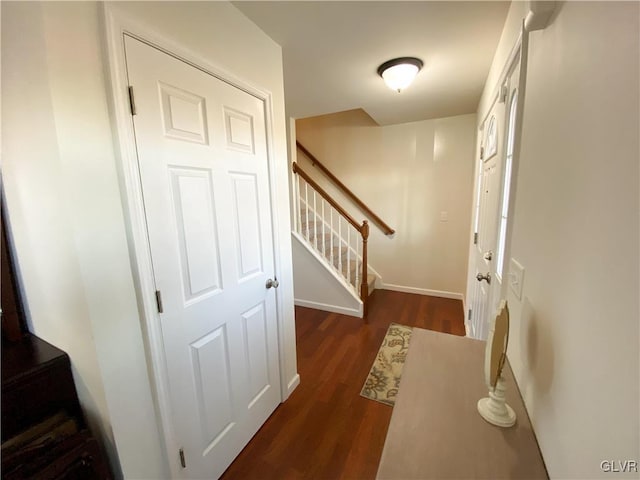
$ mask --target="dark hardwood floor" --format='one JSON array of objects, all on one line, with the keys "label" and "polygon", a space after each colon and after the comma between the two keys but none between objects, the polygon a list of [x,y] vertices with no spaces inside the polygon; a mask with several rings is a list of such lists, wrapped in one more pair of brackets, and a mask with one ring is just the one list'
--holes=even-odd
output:
[{"label": "dark hardwood floor", "polygon": [[388,327],[391,322],[464,336],[462,301],[381,290],[375,290],[371,296],[368,324],[361,319],[296,306],[296,322],[298,365],[301,383],[285,403],[280,405],[223,475],[222,479],[374,479],[376,473],[392,411],[391,407],[359,396],[361,389]]}]

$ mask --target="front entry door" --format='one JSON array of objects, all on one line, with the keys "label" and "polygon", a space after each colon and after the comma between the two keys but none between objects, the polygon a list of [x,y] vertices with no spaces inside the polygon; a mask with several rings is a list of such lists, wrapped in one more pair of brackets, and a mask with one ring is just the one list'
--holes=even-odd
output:
[{"label": "front entry door", "polygon": [[259,99],[199,69],[127,35],[125,44],[128,78],[133,90],[136,113],[133,117],[146,219],[155,282],[162,305],[160,316],[166,365],[171,424],[184,459],[183,478],[218,478],[281,401],[275,292],[265,286],[274,273],[274,264],[264,103]]},{"label": "front entry door", "polygon": [[471,251],[469,270],[469,301],[471,313],[471,333],[474,338],[486,339],[488,332],[488,321],[493,312],[491,289],[495,278],[495,270],[494,266],[497,232],[497,223],[499,203],[501,172],[503,152],[504,112],[504,104],[496,101],[490,111],[484,124],[482,146],[481,151],[478,199],[479,205],[477,212],[475,243]]}]

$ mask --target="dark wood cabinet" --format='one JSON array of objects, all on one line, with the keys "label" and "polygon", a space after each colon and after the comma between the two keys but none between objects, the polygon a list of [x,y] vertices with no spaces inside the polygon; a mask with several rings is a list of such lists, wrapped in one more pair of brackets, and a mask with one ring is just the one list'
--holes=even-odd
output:
[{"label": "dark wood cabinet", "polygon": [[0,197],[0,284],[2,348],[1,357],[1,471],[3,480],[37,479],[42,480],[105,480],[111,477],[98,444],[87,429],[73,380],[69,356],[65,352],[27,332],[24,310],[20,296],[18,278],[15,273],[2,199]]},{"label": "dark wood cabinet", "polygon": [[66,353],[35,336],[27,334],[20,342],[4,343],[2,350],[2,443],[29,427],[34,425],[59,412],[63,411],[77,420],[79,428],[85,428],[84,422],[72,376],[69,357]]},{"label": "dark wood cabinet", "polygon": [[70,360],[66,353],[33,335],[27,334],[18,342],[2,342],[2,396],[1,400],[2,438],[2,478],[7,480],[30,479],[107,479],[111,478],[96,440],[87,431],[71,372]]},{"label": "dark wood cabinet", "polygon": [[14,341],[19,341],[22,337],[26,329],[24,313],[18,292],[18,288],[12,260],[11,252],[9,247],[4,215],[4,206],[0,197],[0,304],[1,308],[0,315],[1,331],[3,340]]}]

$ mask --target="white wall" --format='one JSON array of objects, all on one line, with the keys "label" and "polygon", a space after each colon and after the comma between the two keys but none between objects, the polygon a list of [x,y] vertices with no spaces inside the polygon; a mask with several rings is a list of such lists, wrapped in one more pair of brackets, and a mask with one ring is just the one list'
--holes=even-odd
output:
[{"label": "white wall", "polygon": [[[580,479],[612,476],[600,470],[601,460],[640,460],[639,331],[639,148],[639,16],[639,3],[595,2],[560,2],[547,29],[530,33],[529,59],[516,199],[513,214],[512,256],[525,267],[522,301],[508,293],[511,316],[509,356],[551,477]],[[521,4],[513,3],[499,50],[508,51],[515,41],[518,24],[525,12]],[[485,93],[496,85],[487,84]]]},{"label": "white wall", "polygon": [[[116,478],[169,478],[169,472],[153,402],[131,267],[109,116],[102,49],[101,4],[86,2],[49,3],[2,3],[2,132],[3,184],[31,330],[69,353],[81,402],[93,429],[106,446]],[[273,94],[274,141],[272,150],[279,166],[275,174],[279,194],[276,205],[282,271],[278,273],[285,299],[279,307],[286,321],[282,336],[287,357],[283,381],[293,386],[296,378],[295,335],[287,189],[287,168],[281,49],[227,2],[144,2],[140,3],[118,3],[114,8],[244,80]]]},{"label": "white wall", "polygon": [[[119,380],[131,399],[130,407],[135,408],[137,399],[146,401],[135,418],[141,435],[132,434],[130,439],[139,442],[141,454],[152,460],[150,474],[159,475],[164,470],[153,467],[161,462],[143,352],[130,345],[141,337],[125,239],[100,59],[97,5],[80,3],[60,8],[54,4],[2,2],[2,79],[3,177],[9,218],[28,309],[28,321],[35,334],[66,351],[70,356],[80,400],[92,428],[106,446],[115,475],[121,475],[106,378],[114,370],[120,370]],[[100,356],[98,334],[111,344],[111,362]],[[127,453],[123,451],[120,460],[125,468]],[[115,395],[111,402],[127,403]]]},{"label": "white wall", "polygon": [[[370,265],[381,275],[384,283],[381,287],[430,294],[453,294],[461,299],[466,285],[467,254],[471,207],[476,116],[473,114],[380,127],[362,109],[297,120],[296,127],[298,140],[322,162],[397,233],[391,238],[387,237],[370,221],[371,231],[369,242]],[[299,152],[297,161],[348,209],[358,221],[365,216],[347,200]],[[448,222],[440,221],[441,212],[447,212]]]}]

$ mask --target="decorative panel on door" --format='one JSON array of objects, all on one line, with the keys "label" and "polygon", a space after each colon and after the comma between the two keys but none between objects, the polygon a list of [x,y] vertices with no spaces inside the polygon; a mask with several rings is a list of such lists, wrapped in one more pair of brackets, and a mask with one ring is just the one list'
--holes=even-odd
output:
[{"label": "decorative panel on door", "polygon": [[263,271],[262,252],[262,242],[260,230],[260,216],[256,178],[255,174],[233,173],[231,175],[235,214],[237,240],[238,244],[239,278],[241,280]]},{"label": "decorative panel on door", "polygon": [[158,83],[159,90],[161,98],[162,116],[165,136],[176,139],[205,144],[208,144],[205,98],[159,81]]},{"label": "decorative panel on door", "polygon": [[211,174],[208,170],[200,169],[186,169],[170,168],[171,188],[175,213],[185,302],[189,304],[195,301],[200,297],[220,289],[222,285],[220,271],[220,263],[219,252],[215,221],[215,210]]},{"label": "decorative panel on door", "polygon": [[246,349],[248,357],[249,371],[250,398],[249,409],[256,402],[265,390],[269,387],[268,364],[268,351],[266,321],[264,302],[246,312],[242,315]]},{"label": "decorative panel on door", "polygon": [[211,449],[233,426],[233,400],[230,396],[231,386],[230,380],[231,376],[229,357],[227,346],[228,342],[226,326],[222,326],[202,338],[191,344],[191,352],[193,371],[193,378],[195,383],[200,419],[204,420],[201,424],[203,436],[203,444],[207,446],[204,451]]},{"label": "decorative panel on door", "polygon": [[235,110],[225,106],[224,111],[227,146],[229,148],[252,154],[254,153],[254,141],[253,120],[252,116]]}]

